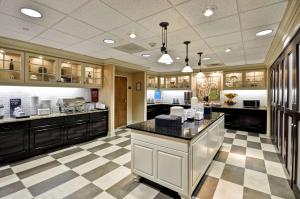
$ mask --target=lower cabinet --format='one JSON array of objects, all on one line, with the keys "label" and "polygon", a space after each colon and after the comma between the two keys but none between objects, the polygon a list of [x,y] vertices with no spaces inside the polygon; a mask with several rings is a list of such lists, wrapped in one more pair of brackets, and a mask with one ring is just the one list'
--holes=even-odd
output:
[{"label": "lower cabinet", "polygon": [[80,122],[76,123],[68,124],[65,128],[66,134],[65,132],[66,136],[67,143],[77,143],[86,139],[88,130],[88,122]]}]

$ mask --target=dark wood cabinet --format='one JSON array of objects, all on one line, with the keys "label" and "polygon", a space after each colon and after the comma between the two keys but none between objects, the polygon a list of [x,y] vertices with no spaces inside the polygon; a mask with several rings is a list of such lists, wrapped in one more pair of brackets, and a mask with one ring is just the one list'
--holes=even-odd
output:
[{"label": "dark wood cabinet", "polygon": [[68,124],[65,128],[66,133],[66,137],[67,143],[77,143],[83,140],[87,139],[88,126],[88,122],[80,122],[76,123]]},{"label": "dark wood cabinet", "polygon": [[108,121],[107,123],[108,117],[108,112],[99,112],[101,113],[96,113],[90,114],[90,121],[89,132],[89,136],[93,137],[96,136],[106,135],[106,134],[108,130]]},{"label": "dark wood cabinet", "polygon": [[0,162],[1,162],[7,158],[11,158],[13,160],[25,155],[29,152],[29,138],[28,123],[26,122],[17,122],[13,124],[0,124]]}]

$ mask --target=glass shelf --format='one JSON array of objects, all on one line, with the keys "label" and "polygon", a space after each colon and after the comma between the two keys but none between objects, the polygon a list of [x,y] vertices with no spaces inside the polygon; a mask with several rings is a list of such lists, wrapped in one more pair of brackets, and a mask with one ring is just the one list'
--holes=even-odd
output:
[{"label": "glass shelf", "polygon": [[147,77],[147,87],[150,88],[154,89],[158,88],[158,77],[157,76],[149,75]]},{"label": "glass shelf", "polygon": [[169,76],[165,77],[166,81],[166,88],[177,88],[177,76]]},{"label": "glass shelf", "polygon": [[245,75],[245,86],[251,88],[261,88],[265,87],[265,75],[264,71],[249,71],[251,72],[246,72]]},{"label": "glass shelf", "polygon": [[100,87],[102,86],[103,72],[102,66],[100,66],[89,64],[84,69],[84,83],[90,85],[94,85],[98,87],[99,85]]},{"label": "glass shelf", "polygon": [[241,72],[232,72],[230,73],[225,73],[225,87],[229,88],[234,89],[242,88],[243,86],[243,73]]},{"label": "glass shelf", "polygon": [[186,75],[182,76],[178,76],[178,88],[181,88],[190,89],[191,85],[190,77],[189,75]]},{"label": "glass shelf", "polygon": [[66,61],[61,62],[60,68],[61,76],[61,82],[64,83],[81,84],[82,82],[82,65],[83,64],[79,63],[68,61],[64,60]]},{"label": "glass shelf", "polygon": [[22,63],[23,57],[23,53],[21,52],[9,50],[1,50],[4,51],[0,53],[0,81],[2,82],[6,82],[23,81],[23,68]]}]

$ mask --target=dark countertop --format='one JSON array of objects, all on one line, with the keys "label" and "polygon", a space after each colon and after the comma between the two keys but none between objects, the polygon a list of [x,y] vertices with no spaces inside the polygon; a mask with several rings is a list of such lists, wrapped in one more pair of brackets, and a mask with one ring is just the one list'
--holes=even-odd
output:
[{"label": "dark countertop", "polygon": [[152,106],[163,105],[176,106],[192,106],[189,104],[179,104],[165,103],[159,103],[155,104],[147,104],[147,106]]},{"label": "dark countertop", "polygon": [[187,140],[191,140],[195,137],[200,134],[208,127],[218,119],[225,114],[223,113],[219,113],[215,112],[211,114],[211,119],[206,119],[199,121],[188,121],[183,123],[181,128],[174,129],[164,128],[156,128],[155,125],[155,119],[149,120],[146,121],[133,124],[127,126],[127,128],[131,129],[138,130],[161,135],[173,137]]},{"label": "dark countertop", "polygon": [[265,110],[266,112],[267,108],[263,107],[253,108],[248,107],[244,107],[235,105],[231,106],[225,105],[221,105],[223,106],[212,106],[212,108],[219,109],[217,108],[224,109],[222,108],[227,109],[236,109],[251,110]]}]

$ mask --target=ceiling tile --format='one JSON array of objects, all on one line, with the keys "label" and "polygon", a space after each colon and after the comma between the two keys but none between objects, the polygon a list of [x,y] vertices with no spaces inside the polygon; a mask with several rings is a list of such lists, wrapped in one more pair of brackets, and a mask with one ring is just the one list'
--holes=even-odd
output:
[{"label": "ceiling tile", "polygon": [[89,53],[91,56],[98,55],[98,58],[106,59],[109,58],[115,58],[119,59],[119,57],[125,56],[129,55],[129,54],[113,49],[108,47],[104,47],[102,50],[93,52],[94,53]]},{"label": "ceiling tile", "polygon": [[[45,39],[40,37],[35,37],[37,38],[32,39],[30,42],[41,45],[55,48],[60,49],[61,49],[67,45],[60,42],[57,42]],[[74,52],[76,51],[71,51]]]},{"label": "ceiling tile", "polygon": [[284,12],[287,5],[287,2],[282,2],[275,4],[265,7],[260,8],[255,10],[253,10],[243,13],[240,14],[240,18],[242,27],[242,29],[247,29],[260,26],[277,23],[280,22]]},{"label": "ceiling tile", "polygon": [[231,54],[237,51],[239,51],[243,50],[243,44],[241,41],[240,43],[236,43],[228,45],[223,46],[219,46],[215,47],[212,48],[215,53],[226,53],[225,50],[225,49],[230,48],[231,50],[230,54],[231,52]]},{"label": "ceiling tile", "polygon": [[[157,36],[155,36],[153,37],[148,38],[138,41],[134,41],[134,43],[143,47],[149,50],[160,49],[161,45],[161,37]],[[149,44],[152,43],[153,45],[153,46]]]},{"label": "ceiling tile", "polygon": [[284,0],[238,0],[238,6],[239,12],[243,12],[245,11],[254,9],[270,5],[271,4],[272,4],[282,1],[286,1]]},{"label": "ceiling tile", "polygon": [[[205,0],[194,0],[181,4],[175,8],[193,25],[194,25],[206,22],[228,16],[233,15],[237,13],[237,9],[236,0],[218,0],[212,1],[210,2],[214,5],[208,4],[209,1]],[[215,14],[209,17],[204,17],[203,12],[208,6],[212,6],[216,7]]]},{"label": "ceiling tile", "polygon": [[273,38],[274,37],[265,37],[263,38],[259,38],[254,40],[248,41],[244,41],[244,47],[245,49],[254,48],[261,47],[270,46],[272,42]]},{"label": "ceiling tile", "polygon": [[184,46],[183,42],[186,41],[191,41],[191,43],[190,45],[196,41],[201,39],[201,38],[197,33],[197,32],[192,29],[193,28],[187,27],[176,31],[170,32],[168,34],[168,45],[170,48],[177,45],[182,44],[182,46]]},{"label": "ceiling tile", "polygon": [[147,0],[103,0],[103,2],[104,2],[113,8],[117,10],[127,16],[133,20],[137,20],[151,15],[171,7],[167,0],[155,0],[155,2]]},{"label": "ceiling tile", "polygon": [[164,21],[169,22],[168,30],[169,32],[181,29],[188,26],[188,25],[184,19],[176,10],[172,8],[164,11],[152,16],[146,18],[139,21],[140,24],[157,34],[161,34],[161,28],[159,25],[159,23]]},{"label": "ceiling tile", "polygon": [[260,55],[250,54],[252,55],[247,55],[246,58],[246,64],[253,64],[264,63],[265,57],[264,55]]},{"label": "ceiling tile", "polygon": [[62,21],[55,25],[53,28],[69,34],[83,39],[87,39],[97,35],[103,33],[103,31],[97,29],[87,24],[72,18],[68,17]]},{"label": "ceiling tile", "polygon": [[269,46],[264,46],[266,47],[253,48],[245,49],[245,54],[246,56],[248,55],[252,55],[250,54],[255,55],[265,56],[269,48]]},{"label": "ceiling tile", "polygon": [[70,46],[68,46],[65,48],[63,49],[66,50],[76,52],[83,54],[88,54],[96,51],[100,51],[107,47],[103,46],[105,45],[99,45],[99,43],[94,42],[87,40],[80,42]]},{"label": "ceiling tile", "polygon": [[[130,42],[114,35],[109,33],[106,33],[99,35],[92,38],[88,40],[86,41],[88,41],[101,46],[111,47],[111,48],[122,45],[130,43]],[[102,41],[105,39],[111,39],[115,41],[115,43],[113,44],[107,44]]]},{"label": "ceiling tile", "polygon": [[195,26],[195,29],[198,31],[202,38],[210,37],[224,34],[229,33],[240,31],[240,26],[239,19],[238,15],[234,15],[229,17],[228,17],[213,21],[201,24]]},{"label": "ceiling tile", "polygon": [[[268,38],[275,36],[275,35],[277,31],[277,29],[279,25],[277,22],[276,24],[274,24],[263,26],[257,27],[242,31],[243,40],[246,41],[247,41],[260,38],[266,38],[270,37]],[[273,32],[271,34],[259,37],[256,36],[256,32],[257,33],[261,31],[266,30],[269,29],[273,30]]]},{"label": "ceiling tile", "polygon": [[35,1],[45,5],[49,7],[57,10],[64,13],[68,14],[76,9],[80,7],[87,2],[89,1],[87,0],[33,0]]},{"label": "ceiling tile", "polygon": [[[109,32],[125,40],[128,40],[133,42],[136,41],[142,40],[147,38],[155,36],[153,35],[155,34],[151,32],[141,25],[134,22],[131,23],[118,28],[112,30]],[[133,39],[132,39],[129,37],[130,33],[135,33],[137,37]]]},{"label": "ceiling tile", "polygon": [[39,37],[43,38],[44,39],[60,43],[64,44],[69,45],[79,42],[80,40],[79,38],[75,37],[72,36],[53,29],[50,29],[40,35]]},{"label": "ceiling tile", "polygon": [[228,44],[238,43],[242,42],[241,32],[237,32],[236,33],[232,33],[220,36],[213,37],[207,38],[205,39],[209,46],[210,45],[211,47],[220,46],[229,45],[228,47],[230,47],[230,45]]},{"label": "ceiling tile", "polygon": [[124,16],[123,16],[116,11],[106,5],[98,0],[93,0],[86,4],[75,12],[71,14],[74,17],[89,24],[106,31],[110,30],[114,28],[119,27],[128,23],[130,23],[130,20]]},{"label": "ceiling tile", "polygon": [[[0,12],[8,14],[30,22],[33,23],[49,27],[53,25],[63,18],[64,16],[63,14],[47,7],[32,1],[26,0],[5,0],[1,3],[0,8]],[[25,7],[29,7],[38,11],[42,13],[43,17],[41,18],[33,18],[25,15],[20,12],[20,9]]]},{"label": "ceiling tile", "polygon": [[246,63],[245,60],[244,56],[239,56],[241,57],[235,56],[233,57],[231,57],[227,59],[222,59],[222,60],[226,66],[230,66],[243,65]]},{"label": "ceiling tile", "polygon": [[47,29],[43,26],[42,26],[14,17],[3,14],[0,13],[0,27],[1,25],[0,34],[2,36],[7,37],[15,39],[24,40],[26,41],[41,33],[43,31]]},{"label": "ceiling tile", "polygon": [[168,0],[173,4],[171,5],[176,5],[180,4],[184,2],[191,1],[189,0]]}]

